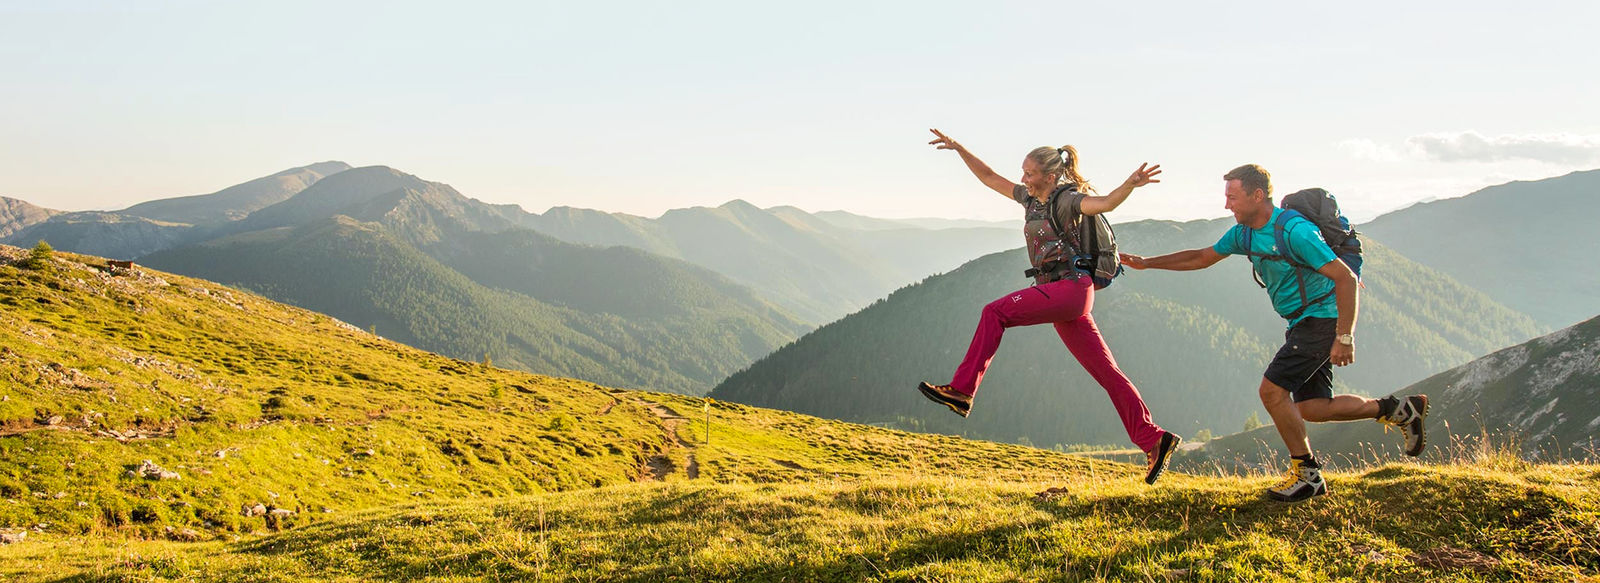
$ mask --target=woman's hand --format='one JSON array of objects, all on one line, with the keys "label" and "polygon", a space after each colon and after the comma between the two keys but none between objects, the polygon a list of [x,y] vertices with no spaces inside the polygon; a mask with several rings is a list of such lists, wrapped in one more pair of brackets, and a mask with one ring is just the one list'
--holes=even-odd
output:
[{"label": "woman's hand", "polygon": [[936,129],[929,129],[937,137],[928,144],[935,145],[938,150],[952,150],[958,153],[970,171],[986,186],[1008,199],[1012,199],[1012,193],[1017,186],[997,173],[955,141]]},{"label": "woman's hand", "polygon": [[1154,178],[1163,172],[1159,164],[1152,165],[1146,164],[1141,164],[1140,168],[1133,172],[1123,184],[1132,188],[1141,187],[1151,183],[1159,183],[1161,180]]},{"label": "woman's hand", "polygon": [[1162,171],[1159,164],[1153,165],[1144,163],[1122,184],[1105,196],[1089,196],[1083,199],[1079,204],[1080,211],[1086,215],[1097,215],[1114,210],[1126,200],[1134,189],[1148,184],[1161,182],[1154,177],[1159,175]]},{"label": "woman's hand", "polygon": [[957,142],[943,134],[938,129],[929,129],[938,138],[929,142],[930,145],[936,145],[937,149],[944,150],[955,150],[959,152],[962,148]]}]

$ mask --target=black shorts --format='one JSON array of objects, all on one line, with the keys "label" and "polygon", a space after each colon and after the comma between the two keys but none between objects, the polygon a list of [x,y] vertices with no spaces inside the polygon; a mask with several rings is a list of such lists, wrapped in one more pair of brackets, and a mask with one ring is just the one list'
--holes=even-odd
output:
[{"label": "black shorts", "polygon": [[1309,317],[1302,320],[1286,332],[1286,341],[1268,366],[1263,376],[1270,382],[1291,392],[1295,403],[1312,399],[1332,397],[1333,367],[1329,360],[1330,352],[1336,336],[1336,319]]}]

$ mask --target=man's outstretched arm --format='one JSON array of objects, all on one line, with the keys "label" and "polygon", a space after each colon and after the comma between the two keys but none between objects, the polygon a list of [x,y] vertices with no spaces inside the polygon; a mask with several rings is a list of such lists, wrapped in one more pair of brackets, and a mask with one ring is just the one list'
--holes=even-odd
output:
[{"label": "man's outstretched arm", "polygon": [[1203,269],[1212,266],[1226,257],[1210,247],[1203,247],[1149,258],[1123,253],[1119,253],[1122,264],[1135,270],[1150,269],[1158,269],[1182,271]]}]

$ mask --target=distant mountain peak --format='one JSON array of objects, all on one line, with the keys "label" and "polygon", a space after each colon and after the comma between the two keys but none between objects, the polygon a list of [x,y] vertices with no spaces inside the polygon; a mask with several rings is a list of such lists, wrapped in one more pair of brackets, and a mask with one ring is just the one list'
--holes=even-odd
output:
[{"label": "distant mountain peak", "polygon": [[291,174],[300,171],[308,171],[316,172],[325,176],[348,170],[354,167],[342,161],[324,161],[286,170],[275,175]]},{"label": "distant mountain peak", "polygon": [[290,198],[324,178],[351,169],[347,163],[336,161],[327,161],[289,169],[229,187],[213,193],[148,201],[127,208],[121,213],[170,222],[197,225],[226,222],[241,219],[250,213]]},{"label": "distant mountain peak", "polygon": [[27,227],[47,220],[51,217],[64,213],[62,211],[40,207],[19,199],[0,197],[0,239],[9,236]]},{"label": "distant mountain peak", "polygon": [[416,176],[385,165],[374,165],[370,166],[356,167],[344,171],[340,174],[347,174],[346,179],[353,179],[357,177],[369,177],[384,176],[399,179],[408,179],[420,182],[425,182]]},{"label": "distant mountain peak", "polygon": [[761,212],[762,209],[753,204],[741,199],[733,199],[719,206],[718,208],[735,211],[748,212]]},{"label": "distant mountain peak", "polygon": [[56,214],[64,212],[62,211],[41,207],[24,200],[4,196],[0,196],[0,209],[36,209],[40,211]]},{"label": "distant mountain peak", "polygon": [[402,190],[422,191],[427,189],[432,185],[446,186],[440,183],[431,183],[411,174],[386,166],[376,165],[353,168],[325,178],[285,202],[332,197],[345,202],[354,202]]}]

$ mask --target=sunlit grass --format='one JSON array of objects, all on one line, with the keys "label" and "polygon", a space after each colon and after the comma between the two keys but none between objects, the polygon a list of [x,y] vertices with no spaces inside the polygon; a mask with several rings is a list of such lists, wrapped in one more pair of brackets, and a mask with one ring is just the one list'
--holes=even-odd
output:
[{"label": "sunlit grass", "polygon": [[[1394,465],[1359,474],[1331,474],[1334,495],[1295,506],[1267,502],[1258,494],[1271,480],[1173,476],[1154,489],[1122,476],[1063,475],[1047,481],[945,477],[913,474],[761,484],[702,481],[640,484],[485,501],[418,504],[372,510],[277,534],[234,542],[182,543],[52,537],[0,551],[12,575],[47,580],[38,569],[53,565],[84,580],[596,580],[610,581],[929,580],[1406,580],[1571,580],[1595,574],[1600,562],[1595,466],[1538,466],[1511,473],[1470,467]],[[1046,488],[1065,488],[1066,493],[1049,499],[1036,495]]]}]

